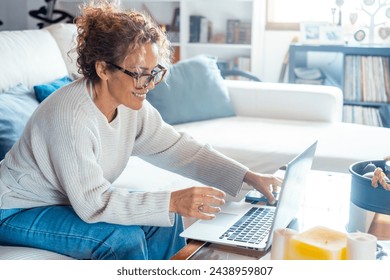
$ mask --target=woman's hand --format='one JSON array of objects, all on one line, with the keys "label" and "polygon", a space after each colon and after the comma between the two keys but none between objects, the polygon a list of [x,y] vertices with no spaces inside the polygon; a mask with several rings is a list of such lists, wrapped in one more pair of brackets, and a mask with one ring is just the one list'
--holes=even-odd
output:
[{"label": "woman's hand", "polygon": [[222,191],[212,187],[192,187],[186,189],[175,191],[171,193],[170,205],[169,212],[174,212],[179,214],[185,217],[192,217],[200,219],[209,220],[214,218],[216,213],[218,213],[220,210],[219,206],[222,206],[225,202],[225,193]]},{"label": "woman's hand", "polygon": [[280,187],[283,181],[282,179],[273,175],[269,174],[263,174],[257,173],[250,171],[248,171],[245,176],[244,178],[244,182],[251,186],[263,194],[267,199],[269,204],[273,205],[274,203],[275,205],[275,198],[272,193],[272,188],[279,187]]}]

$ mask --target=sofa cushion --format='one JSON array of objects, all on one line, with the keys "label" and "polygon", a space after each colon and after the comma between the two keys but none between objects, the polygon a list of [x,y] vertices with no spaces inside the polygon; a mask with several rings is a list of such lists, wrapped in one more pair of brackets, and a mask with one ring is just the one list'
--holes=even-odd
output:
[{"label": "sofa cushion", "polygon": [[26,247],[3,246],[0,246],[0,260],[74,260],[68,256],[62,255],[57,253],[44,250]]},{"label": "sofa cushion", "polygon": [[158,110],[165,121],[170,124],[176,124],[217,118],[235,116],[234,110],[229,98],[227,88],[217,66],[216,58],[209,57],[204,55],[200,55],[195,57],[181,61],[171,67],[170,73],[166,81],[156,86],[147,96],[148,101]]},{"label": "sofa cushion", "polygon": [[26,30],[22,31],[4,31],[0,32],[0,52],[1,56],[0,79],[0,92],[7,90],[16,86],[20,83],[25,85],[31,89],[34,85],[51,81],[68,74],[66,66],[56,42],[47,30]]},{"label": "sofa cushion", "polygon": [[25,85],[18,85],[10,90],[0,94],[0,160],[2,160],[8,151],[19,138],[23,131],[26,123],[32,113],[38,106],[38,102],[31,91]]},{"label": "sofa cushion", "polygon": [[41,102],[56,90],[63,86],[72,82],[72,79],[68,76],[64,76],[63,78],[57,79],[49,83],[42,84],[33,86],[36,98],[39,102]]}]

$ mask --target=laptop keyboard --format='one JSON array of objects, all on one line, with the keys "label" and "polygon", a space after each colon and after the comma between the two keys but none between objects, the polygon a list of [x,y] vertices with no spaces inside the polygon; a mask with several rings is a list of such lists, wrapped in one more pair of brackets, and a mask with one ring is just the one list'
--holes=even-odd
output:
[{"label": "laptop keyboard", "polygon": [[254,244],[260,244],[265,237],[266,239],[271,229],[275,208],[261,208],[253,207],[240,219],[233,225],[223,234],[218,238],[223,239],[232,240],[240,242]]}]

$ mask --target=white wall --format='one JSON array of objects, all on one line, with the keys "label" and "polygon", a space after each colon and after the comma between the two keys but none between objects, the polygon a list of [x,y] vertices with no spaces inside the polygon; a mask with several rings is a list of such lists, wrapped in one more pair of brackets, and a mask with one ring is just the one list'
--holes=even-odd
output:
[{"label": "white wall", "polygon": [[43,0],[28,0],[26,4],[26,6],[27,12],[26,10],[27,18],[27,25],[28,29],[37,29],[38,27],[37,25],[40,21],[28,15],[28,12],[32,10],[37,10],[43,6],[47,7],[45,6],[47,5],[46,2]]},{"label": "white wall", "polygon": [[34,29],[38,28],[36,24],[40,21],[29,16],[29,10],[38,10],[41,6],[46,6],[46,2],[43,0],[0,0],[0,19],[4,25],[0,26],[0,30],[13,30]]},{"label": "white wall", "polygon": [[[266,82],[278,82],[280,73],[282,68],[283,61],[289,48],[290,43],[295,35],[296,37],[300,34],[295,31],[264,31],[264,49],[262,50],[263,56],[263,61],[261,62],[264,66],[263,73],[261,79]],[[287,79],[288,70],[286,69],[285,80]]]},{"label": "white wall", "polygon": [[20,11],[27,11],[26,6],[26,0],[2,0],[0,3],[0,18],[4,24],[0,28],[0,30],[13,30],[22,29],[27,26],[27,13],[23,17]]}]

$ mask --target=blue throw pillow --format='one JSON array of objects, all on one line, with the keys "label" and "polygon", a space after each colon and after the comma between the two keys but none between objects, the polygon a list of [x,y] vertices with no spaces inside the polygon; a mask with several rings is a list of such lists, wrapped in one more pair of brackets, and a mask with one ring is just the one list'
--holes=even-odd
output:
[{"label": "blue throw pillow", "polygon": [[216,58],[209,57],[204,55],[200,55],[192,58],[180,61],[172,66],[166,82],[162,82],[147,94],[147,99],[160,113],[164,121],[172,125],[182,123],[234,116],[235,113],[228,94],[228,90],[218,68]]},{"label": "blue throw pillow", "polygon": [[0,160],[2,160],[7,152],[20,137],[29,118],[39,104],[35,98],[33,92],[23,85],[20,85],[0,94]]},{"label": "blue throw pillow", "polygon": [[72,82],[72,80],[68,75],[64,77],[56,80],[50,83],[33,86],[36,97],[36,99],[40,102],[41,102],[56,90],[63,86]]}]

